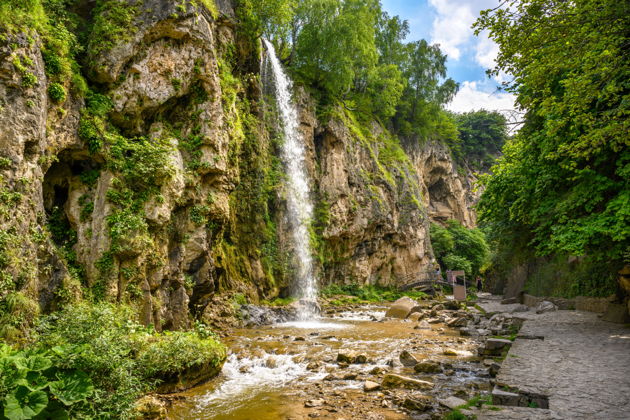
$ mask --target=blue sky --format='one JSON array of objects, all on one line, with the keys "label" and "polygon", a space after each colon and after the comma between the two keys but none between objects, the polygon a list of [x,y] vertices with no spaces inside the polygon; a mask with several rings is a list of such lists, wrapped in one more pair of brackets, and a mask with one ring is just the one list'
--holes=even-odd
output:
[{"label": "blue sky", "polygon": [[498,50],[498,46],[483,33],[477,38],[470,27],[481,10],[498,6],[498,0],[381,0],[384,9],[391,15],[397,15],[409,22],[411,28],[407,41],[425,39],[432,43],[440,44],[442,51],[448,55],[448,76],[460,83],[460,90],[455,99],[446,107],[458,113],[482,108],[503,111],[508,111],[514,108],[513,96],[496,90],[504,75],[489,80],[485,71],[492,66]]}]

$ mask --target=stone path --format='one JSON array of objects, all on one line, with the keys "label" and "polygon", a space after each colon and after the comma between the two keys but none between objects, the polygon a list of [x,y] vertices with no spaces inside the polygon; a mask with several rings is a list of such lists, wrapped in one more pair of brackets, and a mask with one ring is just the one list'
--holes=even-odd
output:
[{"label": "stone path", "polygon": [[[601,321],[595,313],[575,311],[559,311],[536,315],[533,310],[513,315],[527,319],[520,331],[519,336],[533,337],[540,336],[545,339],[517,338],[509,352],[496,379],[498,385],[517,389],[522,393],[548,396],[549,410],[523,407],[504,407],[499,412],[486,409],[479,412],[478,419],[554,419],[577,420],[581,419],[630,420],[630,327]],[[498,300],[479,305],[488,309],[506,308]]]}]

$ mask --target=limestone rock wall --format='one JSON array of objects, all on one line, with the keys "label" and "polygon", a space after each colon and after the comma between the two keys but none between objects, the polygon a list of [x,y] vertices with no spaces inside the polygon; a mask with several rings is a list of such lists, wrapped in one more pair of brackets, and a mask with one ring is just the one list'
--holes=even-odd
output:
[{"label": "limestone rock wall", "polygon": [[[289,291],[291,245],[287,240],[282,181],[272,107],[266,103],[259,76],[260,45],[240,37],[231,1],[221,0],[217,17],[195,3],[145,0],[136,4],[135,29],[84,64],[83,72],[92,93],[80,95],[67,85],[68,97],[61,103],[51,102],[38,34],[8,34],[0,43],[0,293],[0,300],[17,291],[37,302],[45,312],[86,295],[135,305],[144,323],[167,329],[187,328],[195,317],[212,321],[235,314],[234,295],[241,294],[253,302]],[[453,217],[472,227],[476,221],[468,206],[475,198],[467,192],[468,180],[459,176],[446,149],[436,143],[406,154],[384,129],[373,123],[357,123],[343,108],[321,122],[308,95],[301,91],[298,98],[316,209],[311,240],[318,256],[317,276],[323,283],[402,284],[428,270],[433,256],[428,233],[429,216],[437,221]],[[26,88],[13,62],[18,55],[38,81]],[[106,116],[96,112],[92,102],[106,98],[110,103]]]},{"label": "limestone rock wall", "polygon": [[428,209],[428,215],[433,222],[444,222],[452,219],[460,221],[464,226],[471,228],[476,226],[476,214],[473,207],[479,198],[480,191],[475,190],[476,179],[472,171],[467,168],[459,166],[455,163],[447,146],[439,142],[431,141],[422,145],[412,147],[409,152],[421,182],[423,203]]}]

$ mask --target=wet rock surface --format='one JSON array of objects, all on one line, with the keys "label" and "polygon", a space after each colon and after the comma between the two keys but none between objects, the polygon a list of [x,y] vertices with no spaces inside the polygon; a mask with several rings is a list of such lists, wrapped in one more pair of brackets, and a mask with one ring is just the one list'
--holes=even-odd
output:
[{"label": "wet rock surface", "polygon": [[[324,307],[328,316],[317,325],[301,326],[289,323],[236,331],[230,338],[232,351],[222,378],[187,393],[172,403],[168,418],[213,419],[257,418],[262,420],[281,419],[439,419],[455,408],[469,418],[486,419],[625,419],[630,411],[630,332],[622,326],[601,321],[595,314],[560,310],[537,314],[533,311],[515,312],[516,303],[500,304],[500,298],[481,294],[477,309],[448,302],[420,302],[425,307],[417,312],[432,317],[433,323],[413,318],[401,319],[384,317],[388,306],[368,306]],[[479,394],[496,406],[461,406]],[[235,381],[241,383],[240,394],[231,394]],[[239,376],[233,372],[252,374]]]},{"label": "wet rock surface", "polygon": [[[488,369],[476,354],[481,341],[475,337],[461,337],[456,330],[448,327],[444,322],[470,315],[468,310],[458,306],[435,303],[432,309],[437,317],[445,320],[417,330],[418,321],[386,318],[385,313],[389,306],[367,306],[323,307],[328,317],[313,325],[292,322],[235,330],[226,338],[232,352],[220,377],[208,384],[182,394],[183,399],[175,401],[170,408],[168,418],[207,419],[235,419],[254,418],[262,420],[323,418],[328,419],[379,419],[440,418],[451,409],[438,402],[451,397],[467,400],[482,390],[490,393],[491,387]],[[443,355],[445,347],[453,350],[453,355]]]}]

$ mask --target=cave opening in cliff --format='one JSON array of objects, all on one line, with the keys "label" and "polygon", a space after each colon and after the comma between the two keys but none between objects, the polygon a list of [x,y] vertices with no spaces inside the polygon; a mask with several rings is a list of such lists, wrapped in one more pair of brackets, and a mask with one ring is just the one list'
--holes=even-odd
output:
[{"label": "cave opening in cliff", "polygon": [[433,202],[445,202],[449,195],[449,190],[447,185],[443,178],[439,178],[428,187],[429,194],[430,200],[433,204]]},{"label": "cave opening in cliff", "polygon": [[62,246],[76,237],[75,230],[68,216],[69,206],[69,201],[73,188],[83,184],[82,178],[90,171],[96,171],[95,164],[83,159],[77,159],[68,151],[60,153],[57,157],[57,161],[52,164],[45,174],[42,186],[43,202],[48,227],[51,233],[53,241],[59,246]]}]

